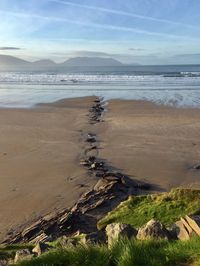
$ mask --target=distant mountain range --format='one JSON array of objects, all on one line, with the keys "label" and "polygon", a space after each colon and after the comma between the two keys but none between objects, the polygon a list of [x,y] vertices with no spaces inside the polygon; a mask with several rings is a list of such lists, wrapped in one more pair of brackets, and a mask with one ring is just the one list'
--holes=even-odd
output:
[{"label": "distant mountain range", "polygon": [[87,57],[80,57],[72,58],[67,60],[62,63],[57,64],[51,60],[41,60],[33,62],[26,61],[12,56],[4,55],[0,55],[0,71],[44,71],[63,70],[68,67],[82,67],[109,66],[122,66],[124,65],[120,62],[112,58]]}]

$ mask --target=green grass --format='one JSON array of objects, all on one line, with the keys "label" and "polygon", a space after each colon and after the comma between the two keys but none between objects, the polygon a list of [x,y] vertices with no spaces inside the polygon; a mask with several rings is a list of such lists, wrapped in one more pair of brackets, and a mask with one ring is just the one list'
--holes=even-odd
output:
[{"label": "green grass", "polygon": [[105,246],[78,246],[74,248],[63,249],[59,249],[52,251],[30,261],[21,262],[18,266],[90,266],[170,266],[187,265],[200,266],[200,238],[194,238],[189,241],[182,242],[178,241],[169,242],[165,241],[148,241],[126,240],[128,239],[121,240],[116,243],[109,249]]},{"label": "green grass", "polygon": [[123,202],[116,208],[112,211],[108,213],[105,217],[98,222],[98,228],[101,229],[105,228],[107,224],[115,222],[119,222],[131,224],[132,226],[137,228],[143,225],[151,219],[154,218],[159,220],[166,225],[170,225],[176,221],[182,216],[193,214],[200,214],[200,190],[180,189],[174,189],[168,193],[140,196],[130,196],[128,200]]},{"label": "green grass", "polygon": [[[37,258],[19,263],[18,266],[107,266],[177,266],[181,265],[188,266],[200,266],[200,238],[192,238],[191,240],[183,242],[181,241],[145,241],[122,239],[114,244],[110,249],[105,245],[100,246],[96,245],[80,245],[78,243],[82,235],[72,239],[77,241],[77,247],[68,246],[64,250],[61,246],[62,237],[51,243],[52,250]],[[123,202],[115,209],[106,215],[103,219],[99,221],[98,226],[100,229],[105,228],[106,225],[113,222],[121,222],[128,223],[137,228],[143,225],[152,218],[158,219],[166,225],[170,225],[176,221],[182,216],[190,214],[200,214],[200,191],[196,190],[182,189],[175,189],[168,193],[164,193],[152,195],[138,196],[131,196],[128,200]],[[21,245],[12,245],[6,247],[0,246],[0,259],[6,259],[13,258],[16,251],[23,248],[32,247]]]},{"label": "green grass", "polygon": [[63,265],[70,266],[82,266],[86,265],[88,266],[92,265],[96,266],[111,265],[107,263],[111,260],[110,256],[110,252],[106,246],[83,246],[79,245],[79,246],[73,248],[61,249],[56,249],[49,252],[45,254],[40,257],[33,259],[30,261],[24,261],[18,264],[18,266],[49,266],[47,265],[56,266],[65,266]]}]

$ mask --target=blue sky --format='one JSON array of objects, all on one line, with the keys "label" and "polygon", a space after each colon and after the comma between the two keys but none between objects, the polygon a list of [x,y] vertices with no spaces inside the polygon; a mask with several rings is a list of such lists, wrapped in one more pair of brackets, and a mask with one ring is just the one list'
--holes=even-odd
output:
[{"label": "blue sky", "polygon": [[112,57],[126,63],[155,64],[169,64],[200,63],[200,0],[73,0],[69,1],[65,0],[0,0],[0,15],[1,19],[0,28],[0,54],[6,54],[16,56],[33,61],[39,59],[48,58],[58,62],[64,61],[68,58],[78,56],[89,56]]}]

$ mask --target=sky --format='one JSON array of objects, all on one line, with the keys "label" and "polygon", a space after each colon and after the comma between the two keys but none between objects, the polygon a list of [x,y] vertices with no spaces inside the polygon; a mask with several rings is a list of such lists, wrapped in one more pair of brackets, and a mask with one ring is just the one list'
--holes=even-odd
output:
[{"label": "sky", "polygon": [[40,59],[49,59],[59,62],[65,61],[69,58],[80,56],[99,57],[112,57],[126,64],[196,64],[200,63],[200,0],[69,0],[0,0],[0,54],[12,55],[26,60],[33,61]]}]

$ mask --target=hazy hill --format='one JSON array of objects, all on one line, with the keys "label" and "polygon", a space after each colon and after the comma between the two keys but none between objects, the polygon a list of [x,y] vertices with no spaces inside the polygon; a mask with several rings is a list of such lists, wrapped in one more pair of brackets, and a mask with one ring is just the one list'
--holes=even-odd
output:
[{"label": "hazy hill", "polygon": [[26,69],[30,63],[29,62],[12,56],[4,55],[0,55],[0,71],[10,71],[14,70],[15,71],[23,69]]},{"label": "hazy hill", "polygon": [[62,66],[121,66],[124,65],[120,62],[112,58],[108,58],[90,57],[75,57],[77,58],[72,58],[59,65]]},{"label": "hazy hill", "polygon": [[44,70],[46,71],[55,69],[57,66],[57,65],[54,61],[50,60],[46,59],[48,60],[41,60],[30,63],[29,64],[29,69],[33,70],[31,71],[38,70]]},{"label": "hazy hill", "polygon": [[56,63],[50,60],[41,60],[33,62],[26,61],[12,56],[4,55],[0,55],[0,71],[28,71],[47,70],[51,70],[51,69],[56,67],[57,65]]},{"label": "hazy hill", "polygon": [[76,67],[80,66],[84,67],[85,66],[89,67],[98,66],[122,66],[123,64],[115,59],[109,58],[87,57],[78,57],[69,59],[63,62],[64,63],[57,64],[51,60],[41,60],[33,62],[29,62],[12,56],[4,55],[0,55],[0,71],[52,71],[61,70],[71,66]]}]

